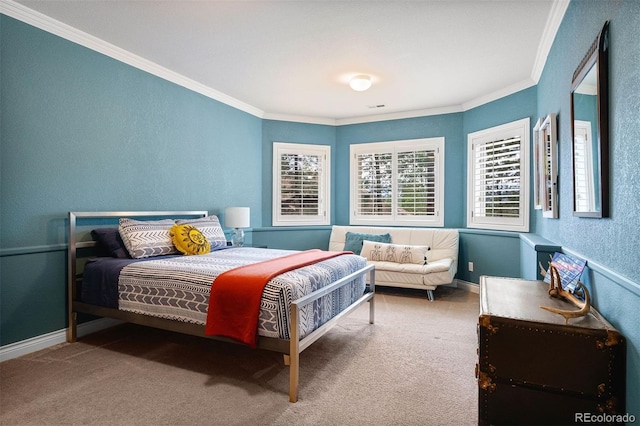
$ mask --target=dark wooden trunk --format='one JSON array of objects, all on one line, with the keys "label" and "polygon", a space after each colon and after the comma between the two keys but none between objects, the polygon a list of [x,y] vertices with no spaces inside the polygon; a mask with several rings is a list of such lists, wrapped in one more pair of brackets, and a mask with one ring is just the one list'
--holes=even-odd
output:
[{"label": "dark wooden trunk", "polygon": [[567,324],[562,316],[543,310],[539,306],[550,306],[568,310],[578,309],[571,304],[548,296],[548,285],[544,282],[482,276],[480,284],[480,311],[478,327],[479,347],[479,360],[476,370],[479,388],[479,424],[574,424],[585,423],[584,418],[602,420],[597,423],[620,424],[625,411],[626,345],[624,338],[593,307],[586,317],[570,319]]}]

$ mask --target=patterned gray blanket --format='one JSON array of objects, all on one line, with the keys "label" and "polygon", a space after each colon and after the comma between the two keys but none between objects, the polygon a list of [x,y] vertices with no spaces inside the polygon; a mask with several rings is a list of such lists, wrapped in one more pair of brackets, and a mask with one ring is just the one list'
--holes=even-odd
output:
[{"label": "patterned gray blanket", "polygon": [[[118,282],[120,310],[198,324],[205,324],[211,285],[219,274],[233,268],[293,253],[293,251],[244,247],[216,251],[205,255],[176,257],[132,263],[122,269]],[[282,274],[271,280],[264,289],[260,310],[258,334],[262,336],[289,339],[289,313],[291,302],[366,266],[366,258],[350,254],[340,256]],[[332,318],[351,304],[363,294],[365,287],[365,277],[363,276],[304,307],[300,315],[300,334],[302,338]]]}]

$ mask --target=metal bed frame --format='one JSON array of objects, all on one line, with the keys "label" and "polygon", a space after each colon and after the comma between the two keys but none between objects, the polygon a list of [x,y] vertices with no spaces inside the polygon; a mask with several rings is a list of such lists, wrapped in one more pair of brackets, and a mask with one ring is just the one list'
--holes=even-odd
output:
[{"label": "metal bed frame", "polygon": [[[290,340],[258,336],[257,348],[283,353],[285,365],[289,366],[289,402],[298,401],[299,372],[299,361],[300,353],[325,334],[342,318],[349,314],[365,302],[369,302],[369,323],[374,325],[375,305],[375,271],[373,265],[369,265],[331,284],[292,302],[290,309]],[[90,256],[80,255],[79,251],[94,248],[95,242],[86,240],[78,241],[79,221],[91,219],[114,219],[122,217],[152,218],[159,217],[207,217],[208,211],[120,211],[116,212],[69,212],[68,267],[68,318],[67,341],[71,343],[77,341],[77,314],[82,313],[94,315],[186,334],[234,343],[232,339],[204,335],[204,326],[121,311],[117,309],[101,307],[81,302],[77,298],[77,285],[82,279],[82,274],[78,272],[78,261]],[[301,308],[327,294],[368,273],[370,291],[366,292],[351,305],[304,338],[300,340],[299,317]]]}]

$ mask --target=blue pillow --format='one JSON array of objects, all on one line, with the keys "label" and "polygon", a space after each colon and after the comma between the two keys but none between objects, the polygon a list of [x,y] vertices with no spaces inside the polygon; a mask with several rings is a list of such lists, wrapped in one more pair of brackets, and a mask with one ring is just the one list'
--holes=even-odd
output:
[{"label": "blue pillow", "polygon": [[119,233],[118,228],[101,228],[92,230],[91,234],[94,240],[97,242],[98,248],[104,255],[123,259],[130,258],[129,254]]},{"label": "blue pillow", "polygon": [[346,232],[344,251],[351,251],[355,254],[359,255],[361,252],[364,240],[378,242],[387,243],[391,243],[391,236],[389,233],[383,234],[371,234],[351,232]]}]

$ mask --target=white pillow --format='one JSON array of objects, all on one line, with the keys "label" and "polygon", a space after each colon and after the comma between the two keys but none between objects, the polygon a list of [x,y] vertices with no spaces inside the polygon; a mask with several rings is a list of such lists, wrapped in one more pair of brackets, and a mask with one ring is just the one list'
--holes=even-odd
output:
[{"label": "white pillow", "polygon": [[427,263],[426,258],[427,251],[431,248],[428,246],[407,245],[399,244],[390,244],[365,240],[362,247],[361,255],[371,261],[384,261],[398,263],[406,263],[424,265]]}]

